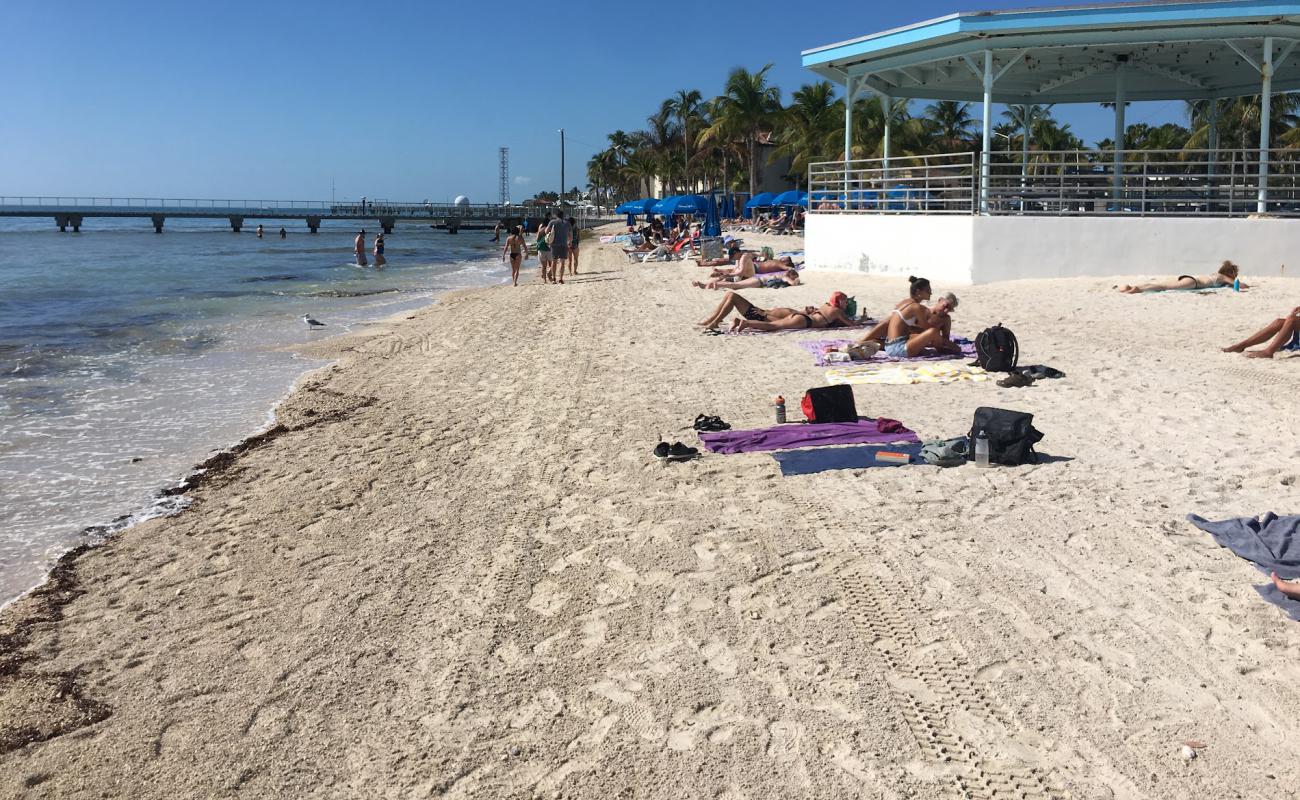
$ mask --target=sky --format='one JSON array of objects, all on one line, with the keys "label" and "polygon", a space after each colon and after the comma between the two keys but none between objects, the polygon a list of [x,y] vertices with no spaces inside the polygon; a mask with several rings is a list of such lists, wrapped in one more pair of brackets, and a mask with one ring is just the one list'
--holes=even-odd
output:
[{"label": "sky", "polygon": [[[613,129],[636,130],[677,89],[699,89],[706,98],[719,93],[731,68],[774,65],[769,75],[784,95],[819,78],[800,66],[800,51],[958,11],[1039,6],[1043,0],[991,0],[968,7],[943,0],[903,3],[821,0],[808,6],[783,0],[718,0],[682,8],[574,0],[562,3],[393,1],[375,5],[335,2],[65,2],[9,4],[1,97],[10,113],[0,132],[0,196],[36,195],[310,200],[371,198],[406,201],[447,200],[462,194],[479,203],[498,200],[498,147],[510,147],[511,197],[515,202],[560,185],[560,128],[566,129],[566,184],[586,187],[585,164]],[[1112,135],[1112,112],[1091,106],[1058,106],[1054,112],[1088,143]],[[1180,103],[1139,103],[1129,108],[1128,122],[1186,122]]]}]

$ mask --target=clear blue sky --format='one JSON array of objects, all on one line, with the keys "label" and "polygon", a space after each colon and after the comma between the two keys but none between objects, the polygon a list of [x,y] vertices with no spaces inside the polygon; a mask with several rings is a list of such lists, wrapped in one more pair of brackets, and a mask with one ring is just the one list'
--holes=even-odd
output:
[{"label": "clear blue sky", "polygon": [[[730,68],[775,63],[771,76],[786,94],[817,77],[799,67],[799,51],[956,11],[981,9],[940,0],[892,3],[723,0],[677,7],[573,0],[556,3],[484,2],[296,3],[70,2],[14,3],[7,6],[4,97],[10,116],[0,143],[0,193],[237,198],[328,199],[333,178],[339,198],[443,199],[464,193],[477,202],[496,201],[498,146],[510,146],[513,200],[559,186],[559,127],[568,131],[568,184],[585,185],[585,162],[613,129],[637,130],[663,99],[679,89],[697,88],[708,98],[719,92]],[[1057,114],[1089,143],[1112,133],[1111,113],[1096,106],[1057,106]],[[1180,103],[1147,103],[1132,107],[1128,122],[1185,122]],[[1041,0],[1000,0],[991,8],[1041,6]]]}]

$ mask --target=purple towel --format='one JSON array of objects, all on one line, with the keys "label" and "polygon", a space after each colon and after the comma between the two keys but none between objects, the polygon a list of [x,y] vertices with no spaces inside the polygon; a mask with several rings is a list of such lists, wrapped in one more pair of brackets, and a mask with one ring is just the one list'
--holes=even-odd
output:
[{"label": "purple towel", "polygon": [[715,433],[701,433],[699,438],[710,452],[728,454],[779,450],[826,445],[879,444],[894,442],[919,442],[917,435],[905,426],[893,433],[882,433],[874,419],[861,418],[855,423],[786,424],[764,429],[727,431]]},{"label": "purple towel", "polygon": [[824,351],[829,345],[841,351],[855,340],[835,339],[799,342],[800,346],[813,355],[818,366],[832,367],[905,361],[934,361],[961,358],[972,358],[976,355],[974,341],[955,336],[952,340],[961,346],[961,354],[943,354],[932,351],[912,358],[900,359],[889,357],[883,350],[879,351],[870,359],[866,361],[856,360],[844,362],[826,362]]}]

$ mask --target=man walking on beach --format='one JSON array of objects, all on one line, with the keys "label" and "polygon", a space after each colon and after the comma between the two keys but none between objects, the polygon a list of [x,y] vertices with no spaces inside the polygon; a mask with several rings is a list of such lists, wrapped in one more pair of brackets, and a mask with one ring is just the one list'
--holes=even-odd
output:
[{"label": "man walking on beach", "polygon": [[563,284],[564,271],[568,260],[569,235],[569,227],[563,216],[562,211],[557,210],[554,214],[555,218],[550,224],[548,230],[548,241],[550,245],[552,258],[552,271],[558,270],[558,283]]},{"label": "man walking on beach", "polygon": [[356,265],[364,267],[369,265],[365,255],[366,247],[366,233],[363,228],[357,235],[354,241],[354,250],[356,258]]}]

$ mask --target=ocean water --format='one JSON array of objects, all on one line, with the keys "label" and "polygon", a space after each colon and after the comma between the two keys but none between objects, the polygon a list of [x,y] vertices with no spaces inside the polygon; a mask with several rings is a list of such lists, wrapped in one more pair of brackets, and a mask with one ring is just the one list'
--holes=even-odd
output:
[{"label": "ocean water", "polygon": [[[386,270],[361,269],[350,264],[355,227],[327,224],[313,236],[300,223],[284,225],[291,235],[281,241],[277,225],[267,225],[265,239],[256,239],[254,225],[235,235],[224,220],[167,220],[164,234],[155,234],[147,219],[88,219],[80,234],[58,232],[51,219],[0,219],[0,603],[5,603],[40,582],[57,557],[79,543],[175,507],[158,501],[158,492],[183,478],[194,464],[269,425],[272,408],[301,374],[322,364],[293,355],[292,346],[425,304],[442,291],[505,282],[509,275],[489,232],[464,231],[455,236],[412,223],[386,237]],[[328,325],[312,333],[300,318],[307,312]]]}]

